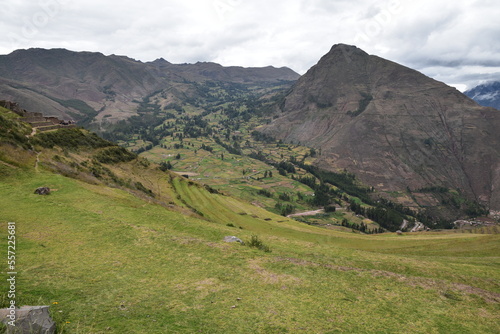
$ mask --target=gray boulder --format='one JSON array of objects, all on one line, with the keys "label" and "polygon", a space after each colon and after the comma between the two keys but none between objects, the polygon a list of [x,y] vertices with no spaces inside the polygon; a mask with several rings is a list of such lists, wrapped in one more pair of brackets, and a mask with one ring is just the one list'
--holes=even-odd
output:
[{"label": "gray boulder", "polygon": [[34,193],[40,195],[49,195],[50,193],[50,188],[48,187],[40,187],[36,189]]},{"label": "gray boulder", "polygon": [[[50,316],[49,311],[49,306],[23,306],[20,308],[16,308],[14,313],[12,309],[0,309],[0,319],[7,327],[6,334],[54,334],[56,330],[56,325]],[[14,326],[12,326],[12,322],[15,318]]]},{"label": "gray boulder", "polygon": [[240,239],[235,236],[225,236],[224,239],[225,242],[237,242],[243,244],[245,243]]}]

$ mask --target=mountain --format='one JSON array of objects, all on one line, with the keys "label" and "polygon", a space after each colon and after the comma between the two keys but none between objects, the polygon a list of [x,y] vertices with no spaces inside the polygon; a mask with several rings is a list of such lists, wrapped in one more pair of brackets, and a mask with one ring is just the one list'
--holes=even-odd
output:
[{"label": "mountain", "polygon": [[198,62],[194,64],[172,64],[163,59],[158,59],[148,64],[155,66],[163,71],[169,71],[175,73],[188,80],[196,82],[209,80],[214,81],[230,82],[235,83],[257,83],[287,81],[294,81],[298,79],[299,75],[292,70],[286,67],[277,68],[270,66],[260,68],[256,67],[251,67],[247,68],[238,66],[225,67],[219,64],[211,62]]},{"label": "mountain", "polygon": [[[456,208],[463,208],[463,200],[476,201],[491,209],[500,210],[500,112],[492,108],[481,107],[457,90],[409,68],[367,53],[353,46],[340,44],[334,46],[321,60],[296,82],[290,91],[277,107],[275,119],[270,124],[260,127],[258,131],[290,143],[299,143],[319,149],[322,155],[316,163],[320,167],[331,170],[346,170],[353,173],[363,182],[374,187],[389,197],[396,191],[405,196],[404,200],[424,207],[436,205],[440,202],[451,201]],[[462,199],[453,198],[454,194],[461,194]],[[442,193],[449,195],[445,198]]]},{"label": "mountain", "polygon": [[300,75],[289,69],[269,67],[261,68],[226,67],[214,63],[172,64],[163,59],[145,63],[123,56],[106,56],[100,53],[86,52],[74,52],[63,49],[50,49],[32,49],[15,51],[8,55],[0,56],[0,95],[4,99],[17,101],[27,109],[43,113],[44,115],[76,120],[81,124],[100,123],[104,118],[111,123],[137,115],[138,107],[145,97],[159,91],[164,91],[170,101],[175,102],[197,97],[196,83],[215,80],[231,83],[264,85],[279,82],[296,80]]},{"label": "mountain", "polygon": [[464,92],[464,94],[474,100],[481,105],[495,108],[500,110],[500,82],[496,81],[494,82],[490,82],[485,84],[479,85],[471,89]]}]

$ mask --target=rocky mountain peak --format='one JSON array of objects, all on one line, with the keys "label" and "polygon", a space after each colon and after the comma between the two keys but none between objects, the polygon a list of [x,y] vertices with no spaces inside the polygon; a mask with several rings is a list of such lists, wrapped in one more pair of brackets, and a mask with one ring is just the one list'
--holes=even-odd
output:
[{"label": "rocky mountain peak", "polygon": [[[500,206],[500,177],[500,135],[496,129],[500,128],[500,113],[494,109],[482,108],[457,90],[414,70],[385,59],[371,55],[353,46],[338,44],[304,75],[298,80],[279,106],[281,113],[270,125],[262,127],[261,131],[288,142],[299,143],[321,149],[324,153],[318,165],[335,171],[345,169],[356,174],[364,183],[377,187],[384,192],[413,190],[438,185],[463,192],[472,200],[478,200],[486,205]],[[421,205],[437,204],[437,202],[422,200]]]}]

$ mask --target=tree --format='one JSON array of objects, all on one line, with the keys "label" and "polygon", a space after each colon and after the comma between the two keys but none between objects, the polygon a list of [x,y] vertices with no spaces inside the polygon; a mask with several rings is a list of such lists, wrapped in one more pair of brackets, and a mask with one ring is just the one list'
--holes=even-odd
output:
[{"label": "tree", "polygon": [[325,206],[324,210],[326,210],[324,211],[328,213],[331,212],[335,212],[336,210],[336,209],[335,205],[327,205],[328,206]]},{"label": "tree", "polygon": [[169,160],[168,162],[167,160],[167,162],[164,161],[160,163],[160,165],[159,169],[165,172],[166,171],[172,169],[172,165]]}]

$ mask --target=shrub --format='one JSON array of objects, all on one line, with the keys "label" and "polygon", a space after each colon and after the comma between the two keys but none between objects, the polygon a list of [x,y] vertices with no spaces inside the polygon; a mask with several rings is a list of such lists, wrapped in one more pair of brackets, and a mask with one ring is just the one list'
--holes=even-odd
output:
[{"label": "shrub", "polygon": [[336,210],[336,209],[335,205],[328,205],[324,207],[325,212],[327,213],[331,212],[335,212]]},{"label": "shrub", "polygon": [[215,189],[208,185],[204,185],[204,188],[212,194],[217,194],[221,195],[223,193],[221,193],[216,189]]},{"label": "shrub", "polygon": [[295,211],[295,207],[293,205],[289,204],[284,204],[279,202],[275,204],[275,209],[279,211],[282,216],[287,216]]},{"label": "shrub", "polygon": [[144,186],[141,182],[135,182],[135,184],[134,184],[136,189],[141,191],[148,195],[153,197],[155,196],[153,192],[149,189]]},{"label": "shrub", "polygon": [[166,172],[168,170],[172,169],[173,166],[172,165],[170,162],[171,161],[163,161],[162,163],[161,161],[159,168],[161,171]]},{"label": "shrub", "polygon": [[262,195],[270,198],[272,197],[272,193],[269,191],[265,189],[261,189],[256,192],[260,195]]},{"label": "shrub", "polygon": [[117,146],[113,146],[104,149],[93,156],[98,161],[102,163],[110,163],[127,162],[137,158],[137,155],[129,151],[122,147]]},{"label": "shrub", "polygon": [[261,241],[257,235],[252,235],[250,241],[246,243],[245,244],[250,247],[255,248],[256,248],[265,252],[271,252],[270,248]]},{"label": "shrub", "polygon": [[280,200],[285,201],[291,201],[291,197],[289,193],[281,193],[283,194],[279,194],[279,196],[278,196]]}]

